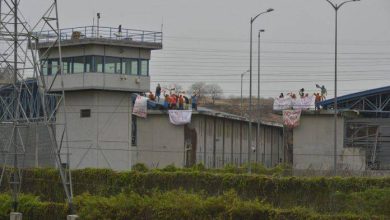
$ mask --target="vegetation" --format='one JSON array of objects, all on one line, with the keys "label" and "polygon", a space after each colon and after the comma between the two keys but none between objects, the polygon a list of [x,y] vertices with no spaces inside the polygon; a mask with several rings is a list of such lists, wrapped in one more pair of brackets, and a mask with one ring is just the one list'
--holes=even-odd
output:
[{"label": "vegetation", "polygon": [[[72,172],[72,179],[74,191],[76,208],[83,219],[98,219],[96,216],[103,216],[99,219],[189,219],[194,215],[198,219],[324,219],[332,218],[347,219],[362,219],[375,216],[380,219],[390,218],[390,177],[369,178],[365,177],[296,177],[290,176],[290,168],[282,166],[271,169],[267,169],[259,165],[252,165],[252,175],[247,174],[247,167],[236,167],[228,165],[222,169],[207,169],[202,165],[197,165],[191,168],[177,168],[171,165],[161,169],[148,169],[144,164],[136,164],[131,172],[117,172],[105,169],[92,169],[76,170]],[[23,171],[23,183],[21,191],[30,195],[22,196],[20,209],[29,215],[34,216],[44,213],[48,215],[55,210],[59,213],[66,213],[67,208],[64,203],[65,199],[59,176],[55,169],[36,169]],[[9,210],[11,205],[9,196],[0,195],[0,220]],[[8,183],[4,182],[0,190],[4,193],[9,192]],[[46,219],[44,218],[30,218],[34,219]]]},{"label": "vegetation", "polygon": [[[300,207],[286,208],[276,208],[269,204],[258,199],[252,200],[242,200],[235,191],[230,191],[218,196],[209,196],[202,194],[188,193],[182,190],[175,190],[166,192],[153,191],[143,195],[134,192],[124,193],[108,197],[95,196],[88,194],[83,194],[74,198],[75,206],[81,218],[86,220],[103,219],[293,219],[382,219],[386,218],[382,211],[371,213],[370,212],[364,213],[360,210],[357,214],[353,214],[346,212],[333,214],[323,213],[319,213],[309,209]],[[20,210],[24,215],[24,219],[65,219],[68,207],[64,204],[49,202],[42,202],[36,197],[28,195],[22,195],[20,203]],[[8,208],[11,202],[10,196],[6,195],[0,195],[0,215],[1,219],[6,219],[10,209]]]}]

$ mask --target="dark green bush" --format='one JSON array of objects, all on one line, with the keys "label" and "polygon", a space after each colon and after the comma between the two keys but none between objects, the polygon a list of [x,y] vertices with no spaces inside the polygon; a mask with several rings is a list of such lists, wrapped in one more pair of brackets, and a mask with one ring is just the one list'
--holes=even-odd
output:
[{"label": "dark green bush", "polygon": [[390,188],[386,188],[384,189],[369,189],[365,191],[361,192],[354,192],[349,194],[341,192],[337,192],[333,195],[334,199],[335,206],[340,210],[337,211],[349,212],[359,214],[363,214],[368,213],[366,214],[374,215],[379,214],[387,216],[390,218]]},{"label": "dark green bush", "polygon": [[161,169],[161,171],[168,172],[174,172],[180,170],[180,168],[176,168],[175,165],[171,164],[169,165],[168,165],[165,167]]},{"label": "dark green bush", "polygon": [[304,208],[282,209],[278,209],[274,208],[270,205],[258,200],[248,201],[243,200],[235,193],[231,191],[219,196],[205,197],[198,194],[190,194],[183,191],[170,191],[164,193],[158,192],[154,192],[149,195],[145,195],[141,196],[135,193],[120,194],[116,196],[108,197],[92,196],[85,194],[75,199],[79,212],[80,217],[85,220],[94,219],[159,219],[163,220],[188,219],[287,219],[292,220],[311,219],[369,219],[369,217],[345,214],[337,215],[322,215]]},{"label": "dark green bush", "polygon": [[133,171],[143,172],[147,172],[149,170],[147,166],[146,165],[141,163],[138,163],[132,166],[132,168]]},{"label": "dark green bush", "polygon": [[[18,211],[23,214],[23,219],[29,220],[33,220],[37,219],[42,220],[59,220],[66,219],[66,215],[68,214],[68,209],[65,204],[50,202],[41,202],[37,196],[25,195],[21,195],[19,198],[19,202]],[[11,197],[8,195],[0,194],[0,219],[9,219],[9,215],[11,211],[12,203]]]},{"label": "dark green bush", "polygon": [[[240,198],[251,200],[259,199],[270,204],[274,207],[289,209],[300,206],[312,209],[322,213],[341,213],[345,211],[356,213],[360,210],[364,213],[379,213],[388,214],[390,207],[375,205],[375,198],[380,197],[384,204],[388,204],[389,191],[390,185],[390,178],[374,178],[352,177],[347,178],[335,177],[283,177],[279,175],[270,176],[241,174],[239,169],[238,174],[232,173],[232,167],[227,167],[225,172],[210,171],[200,166],[189,169],[173,168],[177,171],[152,170],[145,172],[134,171],[128,172],[117,172],[106,169],[88,169],[72,171],[72,181],[75,196],[87,193],[94,196],[108,197],[126,193],[135,192],[141,195],[147,195],[156,190],[163,192],[180,189],[193,193],[198,193],[209,196],[219,196],[231,190],[235,190]],[[57,171],[53,169],[24,170],[21,192],[36,195],[45,201],[50,201],[62,203],[65,199],[61,182]],[[4,192],[9,191],[7,179],[4,179],[1,190]],[[354,199],[363,202],[363,205],[347,202]],[[372,198],[367,195],[368,190],[372,190]],[[347,204],[354,204],[352,208],[344,205]],[[374,206],[381,207],[374,210]]]}]

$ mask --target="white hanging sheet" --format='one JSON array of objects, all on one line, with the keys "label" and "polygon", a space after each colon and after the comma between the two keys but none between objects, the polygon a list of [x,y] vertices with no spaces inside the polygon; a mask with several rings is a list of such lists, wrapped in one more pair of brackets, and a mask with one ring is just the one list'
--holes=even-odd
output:
[{"label": "white hanging sheet", "polygon": [[191,123],[192,110],[168,110],[169,114],[170,122],[175,125],[183,125]]},{"label": "white hanging sheet", "polygon": [[132,114],[138,116],[138,117],[147,118],[147,100],[149,100],[145,97],[139,96],[137,96],[133,109]]},{"label": "white hanging sheet", "polygon": [[300,122],[301,110],[284,110],[283,113],[283,119],[284,125],[290,128],[294,128],[299,126]]}]

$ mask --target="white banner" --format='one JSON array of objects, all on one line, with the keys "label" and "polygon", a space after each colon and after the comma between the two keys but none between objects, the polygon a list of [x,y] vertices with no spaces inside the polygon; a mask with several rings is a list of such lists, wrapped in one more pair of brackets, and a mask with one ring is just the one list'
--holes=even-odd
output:
[{"label": "white banner", "polygon": [[137,96],[133,109],[132,114],[137,116],[139,117],[146,118],[147,116],[147,97]]},{"label": "white banner", "polygon": [[170,122],[175,125],[183,125],[191,123],[192,110],[168,110],[169,114]]},{"label": "white banner", "polygon": [[305,109],[315,109],[315,96],[309,96],[307,97],[294,99],[293,102],[293,109],[299,110],[300,109],[304,110]]},{"label": "white banner", "polygon": [[299,126],[300,118],[301,114],[301,110],[284,110],[283,113],[283,119],[284,125],[290,128],[294,128]]},{"label": "white banner", "polygon": [[288,96],[289,97],[283,98],[275,98],[274,101],[273,110],[279,111],[277,110],[297,109],[295,110],[304,109],[315,109],[315,96],[310,96],[302,98],[299,97],[299,98],[294,99]]},{"label": "white banner", "polygon": [[289,109],[291,108],[293,103],[292,104],[292,99],[291,97],[287,97],[285,98],[275,98],[273,108],[275,110],[282,110]]}]

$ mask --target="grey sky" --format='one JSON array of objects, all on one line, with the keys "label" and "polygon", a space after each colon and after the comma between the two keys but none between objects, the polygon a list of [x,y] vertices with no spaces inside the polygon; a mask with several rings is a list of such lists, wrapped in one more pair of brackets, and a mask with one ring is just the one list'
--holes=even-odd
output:
[{"label": "grey sky", "polygon": [[[59,0],[61,27],[90,26],[97,11],[102,13],[101,25],[117,27],[120,23],[125,28],[152,30],[159,31],[163,22],[164,42],[164,50],[153,52],[151,64],[152,88],[158,82],[164,85],[177,83],[186,87],[193,82],[202,81],[220,84],[227,94],[239,95],[240,85],[240,74],[249,68],[249,18],[271,7],[276,11],[259,17],[254,24],[254,88],[253,93],[257,95],[257,30],[263,27],[267,31],[262,35],[261,54],[261,90],[262,96],[269,97],[277,96],[281,92],[297,91],[303,87],[311,93],[315,91],[314,83],[325,84],[331,96],[333,92],[334,11],[325,0],[247,0],[243,1],[229,0],[148,0],[139,1],[119,0],[105,1],[101,0]],[[344,5],[339,12],[339,93],[344,94],[371,88],[389,85],[390,63],[390,0],[363,0]],[[36,20],[51,1],[45,0],[26,1],[21,1],[24,15],[31,21]],[[248,94],[248,74],[245,83],[244,92]]]}]

